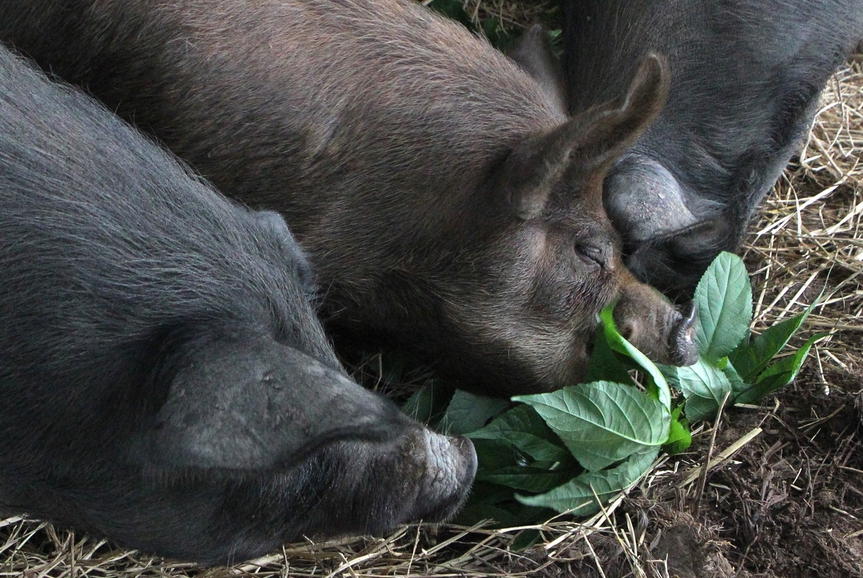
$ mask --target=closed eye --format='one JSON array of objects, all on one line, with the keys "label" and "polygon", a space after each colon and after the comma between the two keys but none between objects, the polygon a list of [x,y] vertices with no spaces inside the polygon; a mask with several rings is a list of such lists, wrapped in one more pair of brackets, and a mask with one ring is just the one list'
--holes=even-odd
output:
[{"label": "closed eye", "polygon": [[606,268],[607,262],[607,258],[604,251],[603,251],[598,247],[592,245],[582,244],[576,244],[575,251],[579,258],[587,264],[593,266],[597,266],[601,268]]}]

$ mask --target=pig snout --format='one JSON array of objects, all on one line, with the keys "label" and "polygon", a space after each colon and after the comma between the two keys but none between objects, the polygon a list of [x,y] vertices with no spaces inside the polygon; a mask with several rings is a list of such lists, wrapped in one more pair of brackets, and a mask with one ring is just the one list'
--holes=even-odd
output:
[{"label": "pig snout", "polygon": [[615,323],[620,333],[654,362],[669,365],[682,366],[694,364],[698,358],[698,351],[694,336],[694,323],[697,317],[697,308],[694,302],[689,302],[677,309],[655,290],[642,285],[631,295],[624,296],[618,303],[614,311]]},{"label": "pig snout", "polygon": [[440,435],[426,429],[418,429],[408,444],[408,451],[413,452],[416,460],[424,465],[416,498],[407,519],[411,521],[441,522],[453,516],[466,500],[477,469],[477,456],[472,442],[465,437]]},{"label": "pig snout", "polygon": [[694,301],[689,301],[682,306],[682,311],[675,310],[675,314],[680,317],[675,322],[669,335],[668,350],[670,359],[668,363],[672,365],[685,366],[694,364],[698,359],[698,350],[694,339],[695,323],[699,311]]}]

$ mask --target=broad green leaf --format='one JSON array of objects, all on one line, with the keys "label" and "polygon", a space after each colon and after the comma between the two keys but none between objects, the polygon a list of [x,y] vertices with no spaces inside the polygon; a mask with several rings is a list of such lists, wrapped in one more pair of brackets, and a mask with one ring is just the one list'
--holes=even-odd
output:
[{"label": "broad green leaf", "polygon": [[537,413],[537,412],[527,405],[519,405],[498,417],[482,429],[467,434],[473,440],[496,440],[505,441],[526,454],[535,461],[556,462],[566,463],[572,460],[572,456],[568,450],[560,445],[562,442]]},{"label": "broad green leaf", "polygon": [[691,422],[709,419],[716,415],[720,405],[727,394],[730,402],[732,387],[726,375],[720,370],[711,365],[700,357],[697,363],[691,366],[681,367],[676,368],[677,378],[677,384],[686,399],[684,410],[687,417]]},{"label": "broad green leaf", "polygon": [[[616,353],[610,346],[606,337],[606,330],[604,324],[600,321],[595,332],[594,343],[589,362],[587,374],[582,381],[586,383],[597,381],[606,381],[631,385],[635,385],[627,369],[638,367],[628,356]],[[624,360],[629,359],[630,363],[626,364]]]},{"label": "broad green leaf", "polygon": [[670,387],[677,388],[679,389],[677,383],[677,366],[667,365],[657,365]]},{"label": "broad green leaf", "polygon": [[572,479],[574,471],[551,471],[545,468],[529,466],[514,465],[495,470],[488,470],[484,468],[477,472],[476,480],[493,483],[518,490],[536,493],[546,492]]},{"label": "broad green leaf", "polygon": [[485,426],[489,420],[505,411],[511,404],[508,400],[492,398],[472,394],[458,389],[453,396],[437,428],[441,432],[457,435],[462,435],[479,429]]},{"label": "broad green leaf", "polygon": [[635,453],[651,447],[658,447],[668,439],[671,415],[664,405],[634,387],[606,382],[595,382],[578,386],[570,386],[554,392],[512,398],[531,405],[563,441],[581,465],[591,471],[598,471]]},{"label": "broad green leaf", "polygon": [[604,329],[606,339],[611,349],[632,358],[646,373],[650,379],[652,386],[656,388],[656,396],[666,409],[670,411],[671,405],[671,398],[670,389],[665,378],[659,368],[640,351],[636,348],[617,331],[613,317],[613,306],[607,306],[601,311],[600,316]]},{"label": "broad green leaf", "polygon": [[752,382],[768,364],[772,358],[784,348],[790,339],[803,324],[818,302],[816,301],[800,314],[777,324],[765,330],[762,334],[755,337],[750,343],[743,340],[729,356],[730,360],[739,375],[744,382]]},{"label": "broad green leaf", "polygon": [[678,406],[672,411],[670,424],[669,437],[663,447],[668,454],[673,455],[686,451],[690,447],[692,439],[690,431],[689,422],[686,417],[681,415],[682,406]]},{"label": "broad green leaf", "polygon": [[434,384],[422,388],[413,394],[402,406],[402,412],[408,416],[416,420],[427,424],[433,426],[440,418],[453,397],[454,393],[452,388],[439,384]]},{"label": "broad green leaf", "polygon": [[819,340],[823,338],[828,334],[821,333],[810,338],[793,354],[778,361],[770,366],[758,376],[756,383],[751,387],[740,394],[734,402],[738,403],[755,403],[765,396],[790,383],[796,378],[806,359],[812,346]]},{"label": "broad green leaf", "polygon": [[745,266],[740,258],[730,253],[722,252],[710,265],[697,286],[694,299],[698,309],[698,316],[696,322],[696,340],[701,354],[711,361],[715,361],[730,354],[748,334],[750,321],[752,316],[752,301],[750,281]]},{"label": "broad green leaf", "polygon": [[729,362],[721,369],[730,383],[732,392],[728,401],[735,400],[739,394],[750,387],[749,383],[744,382],[736,370],[735,366]]},{"label": "broad green leaf", "polygon": [[514,465],[529,465],[536,461],[529,455],[515,447],[507,441],[499,439],[473,439],[474,448],[477,454],[478,466],[477,472],[498,470]]},{"label": "broad green leaf", "polygon": [[468,502],[459,512],[454,521],[455,523],[469,526],[484,520],[495,520],[498,526],[514,526],[542,522],[553,516],[555,512],[550,509],[527,506],[518,502],[512,489],[482,481],[476,481],[473,485]]},{"label": "broad green leaf", "polygon": [[559,512],[571,511],[578,516],[589,516],[599,511],[599,505],[596,500],[597,495],[603,505],[615,496],[637,482],[649,469],[658,454],[659,448],[645,448],[629,457],[621,464],[611,469],[594,472],[586,472],[573,480],[544,494],[533,496],[515,495],[521,504],[551,508]]},{"label": "broad green leaf", "polygon": [[539,530],[530,529],[519,532],[509,545],[509,550],[515,552],[521,552],[531,547],[538,542],[541,537]]}]

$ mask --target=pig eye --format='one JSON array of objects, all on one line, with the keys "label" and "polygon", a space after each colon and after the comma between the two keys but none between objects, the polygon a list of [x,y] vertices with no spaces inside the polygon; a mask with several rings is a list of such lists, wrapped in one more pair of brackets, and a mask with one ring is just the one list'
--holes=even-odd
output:
[{"label": "pig eye", "polygon": [[580,259],[590,266],[597,266],[601,268],[604,267],[605,259],[603,251],[596,246],[584,244],[576,244],[575,249],[576,253]]}]

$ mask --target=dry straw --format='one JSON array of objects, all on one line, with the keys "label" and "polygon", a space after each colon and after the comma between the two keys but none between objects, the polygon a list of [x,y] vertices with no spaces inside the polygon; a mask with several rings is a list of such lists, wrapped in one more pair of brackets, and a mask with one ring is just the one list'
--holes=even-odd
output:
[{"label": "dry straw", "polygon": [[[205,569],[120,550],[99,539],[53,529],[50,525],[13,518],[0,521],[0,575],[39,578],[46,576],[238,576],[242,575],[316,577],[434,576],[564,576],[575,567],[591,568],[597,576],[605,575],[604,550],[624,551],[627,566],[621,573],[633,576],[668,576],[664,562],[643,557],[646,521],[621,512],[621,497],[592,519],[581,523],[560,519],[532,528],[541,531],[539,543],[526,551],[513,551],[509,546],[523,528],[504,529],[408,526],[383,539],[364,538],[339,541],[291,544],[267,557],[228,568]],[[859,161],[863,147],[863,73],[847,68],[833,77],[823,98],[820,111],[800,162],[788,169],[764,205],[743,252],[755,279],[756,329],[801,311],[820,294],[822,301],[804,331],[829,331],[832,335],[817,346],[811,362],[815,376],[825,382],[824,371],[859,371],[863,342],[863,283],[863,167]],[[703,472],[702,455],[659,463],[632,494],[659,484],[677,484],[682,492],[695,492]],[[715,459],[706,467],[720,467],[735,451],[759,435],[753,430],[729,446],[709,450]]]}]

